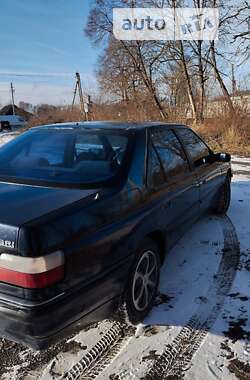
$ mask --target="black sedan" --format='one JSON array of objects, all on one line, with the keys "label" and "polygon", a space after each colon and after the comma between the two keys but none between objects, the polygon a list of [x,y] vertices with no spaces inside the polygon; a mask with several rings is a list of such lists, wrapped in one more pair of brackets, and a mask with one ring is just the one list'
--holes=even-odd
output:
[{"label": "black sedan", "polygon": [[97,122],[61,124],[34,128],[0,148],[0,335],[35,348],[42,349],[87,324],[113,315],[121,306],[128,319],[135,324],[143,319],[152,308],[158,285],[161,265],[167,252],[191,224],[207,211],[226,213],[230,203],[230,187],[232,174],[229,154],[216,154],[190,129],[183,125],[156,123],[132,124]]}]

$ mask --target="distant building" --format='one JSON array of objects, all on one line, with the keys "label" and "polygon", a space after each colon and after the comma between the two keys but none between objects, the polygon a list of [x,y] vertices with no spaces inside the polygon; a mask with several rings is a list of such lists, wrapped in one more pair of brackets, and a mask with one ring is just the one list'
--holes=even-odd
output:
[{"label": "distant building", "polygon": [[20,128],[26,128],[28,124],[29,119],[33,116],[31,113],[26,111],[21,108],[14,106],[14,115],[13,113],[13,109],[12,105],[7,105],[0,110],[0,130],[1,132],[5,130],[9,131],[10,130]]},{"label": "distant building", "polygon": [[[231,99],[233,104],[236,109],[239,108],[243,110],[247,114],[250,116],[250,90],[246,90],[242,91],[236,91],[234,95],[231,95]],[[208,101],[205,112],[206,117],[212,117],[222,113],[227,109],[227,103],[224,97],[221,96]]]},{"label": "distant building", "polygon": [[[15,104],[14,108],[16,117],[17,116],[18,116],[22,117],[25,121],[29,121],[29,120],[33,115],[32,113],[28,112],[23,109],[18,107]],[[13,109],[12,105],[8,105],[4,107],[0,110],[0,115],[7,116],[12,116],[13,114]]]}]

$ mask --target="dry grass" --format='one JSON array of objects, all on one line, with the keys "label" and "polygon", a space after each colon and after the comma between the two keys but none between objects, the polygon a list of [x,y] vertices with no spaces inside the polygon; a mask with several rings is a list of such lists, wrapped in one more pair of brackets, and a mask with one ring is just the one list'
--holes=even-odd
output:
[{"label": "dry grass", "polygon": [[56,109],[58,110],[52,110],[36,115],[29,120],[29,125],[28,123],[29,128],[40,125],[52,124],[57,123],[70,122],[75,121],[75,122],[83,120],[80,111],[76,107],[73,111],[70,106],[68,109],[64,110]]},{"label": "dry grass", "polygon": [[193,126],[196,131],[203,136],[203,137],[208,143],[215,151],[226,151],[232,154],[237,154],[246,156],[250,156],[250,117],[240,114],[236,114],[233,118],[228,115],[220,116],[214,119],[211,119],[198,126]]}]

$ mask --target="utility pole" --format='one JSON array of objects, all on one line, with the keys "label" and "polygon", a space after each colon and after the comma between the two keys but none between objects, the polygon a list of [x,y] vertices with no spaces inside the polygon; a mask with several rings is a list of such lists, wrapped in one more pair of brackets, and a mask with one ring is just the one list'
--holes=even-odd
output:
[{"label": "utility pole", "polygon": [[76,75],[76,79],[78,84],[79,97],[80,101],[80,107],[82,114],[86,114],[85,115],[86,120],[88,120],[88,116],[86,112],[85,113],[84,104],[83,95],[81,81],[80,75],[77,71]]},{"label": "utility pole", "polygon": [[11,83],[11,89],[12,103],[12,107],[13,115],[15,115],[15,107],[14,98],[14,94],[15,90],[14,89],[12,81]]},{"label": "utility pole", "polygon": [[232,66],[232,94],[233,96],[236,95],[237,91],[237,84],[235,76],[235,71],[233,63]]},{"label": "utility pole", "polygon": [[75,102],[77,91],[78,85],[76,80],[76,83],[73,95],[72,108],[72,112],[73,110],[73,109]]},{"label": "utility pole", "polygon": [[89,121],[89,107],[91,103],[91,101],[90,96],[84,96],[83,93],[80,75],[77,71],[76,76],[76,82],[74,91],[73,96],[72,109],[72,111],[74,106],[77,93],[77,91],[78,91],[80,102],[80,107],[81,113],[84,117],[86,121]]}]

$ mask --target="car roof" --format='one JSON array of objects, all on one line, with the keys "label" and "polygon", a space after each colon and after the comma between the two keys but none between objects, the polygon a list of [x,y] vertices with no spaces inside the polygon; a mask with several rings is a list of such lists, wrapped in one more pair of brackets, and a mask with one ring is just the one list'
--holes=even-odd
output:
[{"label": "car roof", "polygon": [[140,130],[152,127],[163,126],[171,128],[175,128],[186,127],[186,125],[172,123],[156,122],[144,122],[139,123],[125,122],[121,122],[99,121],[95,121],[91,122],[80,122],[62,123],[33,127],[36,129],[44,128],[49,129],[83,129],[106,130],[121,130],[128,131],[135,130]]}]

